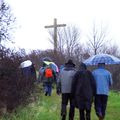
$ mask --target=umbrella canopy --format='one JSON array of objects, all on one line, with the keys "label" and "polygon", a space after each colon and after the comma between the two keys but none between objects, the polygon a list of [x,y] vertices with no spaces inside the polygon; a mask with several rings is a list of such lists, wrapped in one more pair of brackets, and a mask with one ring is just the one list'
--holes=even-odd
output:
[{"label": "umbrella canopy", "polygon": [[53,62],[46,61],[42,61],[47,65],[51,65],[50,66],[55,72],[59,72],[58,66]]},{"label": "umbrella canopy", "polygon": [[114,56],[107,54],[99,54],[95,55],[85,60],[84,63],[87,65],[97,65],[99,63],[112,64],[120,64],[120,59]]},{"label": "umbrella canopy", "polygon": [[23,68],[28,67],[32,65],[32,62],[29,60],[27,60],[25,61],[20,64],[20,68]]},{"label": "umbrella canopy", "polygon": [[52,59],[49,57],[45,57],[41,60],[43,61],[47,61],[52,62]]}]

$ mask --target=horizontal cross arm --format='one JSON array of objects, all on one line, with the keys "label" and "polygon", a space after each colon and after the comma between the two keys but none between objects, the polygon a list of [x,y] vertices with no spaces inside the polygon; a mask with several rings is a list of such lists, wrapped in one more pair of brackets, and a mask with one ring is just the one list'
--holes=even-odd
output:
[{"label": "horizontal cross arm", "polygon": [[66,24],[58,24],[57,27],[62,27],[66,26]]},{"label": "horizontal cross arm", "polygon": [[65,24],[59,24],[57,25],[53,25],[45,26],[45,28],[50,28],[59,27],[63,27],[67,25]]},{"label": "horizontal cross arm", "polygon": [[45,26],[45,28],[53,28],[54,26],[55,25],[51,25],[49,26]]}]

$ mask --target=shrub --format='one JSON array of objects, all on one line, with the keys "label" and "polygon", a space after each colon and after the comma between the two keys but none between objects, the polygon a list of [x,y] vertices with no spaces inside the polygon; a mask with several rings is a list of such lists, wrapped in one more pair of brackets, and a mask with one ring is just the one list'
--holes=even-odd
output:
[{"label": "shrub", "polygon": [[34,82],[33,77],[29,77],[29,79],[27,79],[23,76],[20,68],[19,67],[20,64],[23,59],[20,55],[21,54],[14,53],[8,49],[1,47],[0,50],[0,107],[6,107],[7,110],[10,111],[17,107],[17,106],[25,101],[27,97],[33,89],[34,87]]}]

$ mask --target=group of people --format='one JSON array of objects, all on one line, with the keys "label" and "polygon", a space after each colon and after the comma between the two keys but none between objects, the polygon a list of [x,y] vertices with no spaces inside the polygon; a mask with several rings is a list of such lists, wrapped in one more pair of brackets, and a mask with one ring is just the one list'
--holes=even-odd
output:
[{"label": "group of people", "polygon": [[[80,63],[79,68],[80,69],[76,70],[76,66],[70,58],[65,64],[63,68],[60,70],[59,75],[56,75],[53,70],[52,73],[54,75],[51,75],[53,80],[50,80],[45,82],[44,83],[45,91],[45,95],[49,95],[50,97],[52,90],[52,81],[56,81],[57,86],[56,91],[59,96],[61,93],[61,100],[62,98],[61,105],[61,120],[66,120],[67,110],[68,101],[70,105],[69,114],[69,120],[74,120],[75,108],[79,109],[80,120],[91,120],[91,108],[93,101],[94,103],[96,114],[98,116],[99,120],[103,120],[105,118],[105,114],[107,103],[109,91],[109,88],[112,84],[112,78],[111,73],[107,70],[105,68],[105,63],[98,63],[98,68],[92,71],[92,72],[88,70],[86,65],[84,63]],[[46,68],[44,63],[44,67],[42,79],[46,80],[45,76],[45,70]]]}]

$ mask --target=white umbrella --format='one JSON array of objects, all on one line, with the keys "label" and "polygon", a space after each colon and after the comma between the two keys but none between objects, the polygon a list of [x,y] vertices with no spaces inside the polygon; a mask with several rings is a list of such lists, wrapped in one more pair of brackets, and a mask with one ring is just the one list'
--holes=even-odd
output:
[{"label": "white umbrella", "polygon": [[29,60],[27,60],[25,61],[20,64],[20,68],[23,68],[28,67],[32,65],[32,62]]}]

